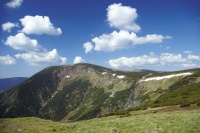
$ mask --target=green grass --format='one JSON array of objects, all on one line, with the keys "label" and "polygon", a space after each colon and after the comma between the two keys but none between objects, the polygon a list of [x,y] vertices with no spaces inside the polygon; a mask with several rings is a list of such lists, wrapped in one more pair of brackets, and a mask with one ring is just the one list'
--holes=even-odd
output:
[{"label": "green grass", "polygon": [[155,130],[161,133],[200,133],[200,109],[190,111],[186,110],[170,112],[162,112],[150,113],[146,114],[144,113],[151,110],[129,112],[132,114],[127,117],[116,116],[112,116],[81,121],[69,123],[53,122],[49,120],[45,120],[33,117],[25,118],[4,119],[0,119],[0,131],[3,133],[11,133],[15,132],[32,133],[56,132],[61,133],[80,133],[78,132],[85,133],[99,133],[103,132],[110,133],[125,133],[129,132],[136,133],[145,133],[146,131]]},{"label": "green grass", "polygon": [[185,104],[190,104],[199,103],[200,101],[200,95],[199,97],[200,91],[200,83],[195,83],[190,85],[189,85],[173,91],[171,91],[162,95],[155,101],[154,102],[151,106],[153,107],[164,106],[176,105]]}]

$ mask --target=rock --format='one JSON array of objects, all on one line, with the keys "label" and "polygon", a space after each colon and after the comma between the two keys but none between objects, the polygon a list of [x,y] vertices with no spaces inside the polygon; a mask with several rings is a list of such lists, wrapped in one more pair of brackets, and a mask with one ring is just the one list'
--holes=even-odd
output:
[{"label": "rock", "polygon": [[19,129],[16,131],[20,132],[24,129]]}]

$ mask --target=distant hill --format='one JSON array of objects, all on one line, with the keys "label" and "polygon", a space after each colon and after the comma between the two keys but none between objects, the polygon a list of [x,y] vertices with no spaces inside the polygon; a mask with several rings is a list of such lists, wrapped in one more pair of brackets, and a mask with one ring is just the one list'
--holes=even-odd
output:
[{"label": "distant hill", "polygon": [[138,72],[157,72],[157,71],[145,69],[135,69],[131,71]]},{"label": "distant hill", "polygon": [[19,84],[29,78],[23,77],[15,77],[13,78],[6,78],[0,79],[0,92],[6,91],[7,90]]},{"label": "distant hill", "polygon": [[103,116],[109,113],[116,112],[120,110],[130,110],[139,107],[155,107],[176,105],[185,104],[194,104],[200,102],[200,69],[194,69],[181,71],[171,72],[140,71],[125,71],[115,70],[91,64],[80,64],[61,66],[57,66],[49,67],[37,73],[22,83],[0,94],[0,117],[28,117],[33,116],[56,121],[72,121],[95,118]]}]

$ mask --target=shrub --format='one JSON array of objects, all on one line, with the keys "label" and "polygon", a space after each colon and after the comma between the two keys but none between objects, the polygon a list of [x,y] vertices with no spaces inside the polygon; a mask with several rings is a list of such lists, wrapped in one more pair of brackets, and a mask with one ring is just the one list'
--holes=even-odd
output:
[{"label": "shrub", "polygon": [[160,102],[156,100],[155,102],[154,100],[154,104],[156,104]]},{"label": "shrub", "polygon": [[128,111],[135,111],[142,110],[146,110],[148,108],[144,105],[140,105],[142,106],[138,106],[131,108],[129,108]]},{"label": "shrub", "polygon": [[140,106],[137,107],[127,109],[129,110],[127,111],[136,111],[140,110]]},{"label": "shrub", "polygon": [[199,103],[198,101],[197,106],[200,106],[200,102]]},{"label": "shrub", "polygon": [[157,104],[153,104],[149,107],[154,108],[159,107],[163,105]]},{"label": "shrub", "polygon": [[153,113],[157,113],[159,111],[155,110],[153,111],[151,112]]},{"label": "shrub", "polygon": [[190,104],[184,103],[185,104],[181,104],[180,107],[186,107],[190,106]]},{"label": "shrub", "polygon": [[129,113],[131,111],[127,110],[120,110],[116,112],[112,112],[105,114],[102,116],[100,117],[104,117],[116,115],[126,116],[127,117],[132,115]]}]

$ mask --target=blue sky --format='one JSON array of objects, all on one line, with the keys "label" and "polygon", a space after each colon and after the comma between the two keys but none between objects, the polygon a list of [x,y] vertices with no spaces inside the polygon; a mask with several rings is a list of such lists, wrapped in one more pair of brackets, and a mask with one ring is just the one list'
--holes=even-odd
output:
[{"label": "blue sky", "polygon": [[143,0],[102,0],[100,1],[94,0],[35,0],[0,0],[0,22],[1,26],[0,33],[0,78],[15,77],[29,77],[39,71],[46,67],[54,65],[67,65],[85,62],[99,65],[111,68],[124,70],[143,69],[148,69],[160,71],[173,71],[200,67],[200,1],[198,0],[175,0],[171,1],[167,0],[153,0],[149,1]]}]

